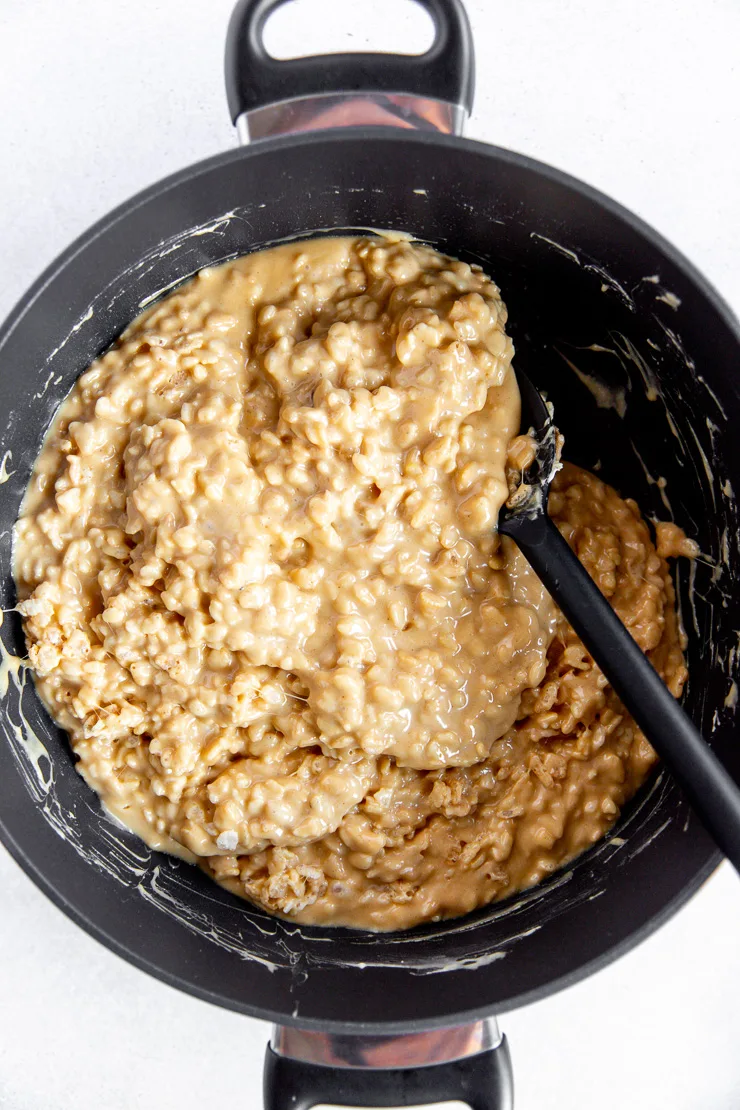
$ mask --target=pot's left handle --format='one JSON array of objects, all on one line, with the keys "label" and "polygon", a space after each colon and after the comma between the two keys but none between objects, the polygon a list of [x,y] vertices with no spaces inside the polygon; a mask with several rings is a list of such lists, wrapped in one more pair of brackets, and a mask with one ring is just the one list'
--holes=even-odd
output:
[{"label": "pot's left handle", "polygon": [[339,1037],[277,1027],[266,1053],[264,1076],[264,1110],[309,1110],[319,1104],[353,1107],[401,1107],[418,1106],[456,1100],[467,1104],[471,1110],[513,1110],[513,1078],[508,1047],[492,1018],[469,1026],[395,1037]]},{"label": "pot's left handle", "polygon": [[238,0],[228,29],[225,63],[226,87],[230,113],[243,141],[293,132],[359,125],[378,125],[435,130],[459,134],[465,116],[471,112],[474,82],[474,60],[471,29],[461,0],[416,0],[430,15],[435,25],[435,39],[428,51],[420,55],[369,53],[334,54],[278,60],[267,53],[263,40],[263,30],[272,11],[291,0]]}]

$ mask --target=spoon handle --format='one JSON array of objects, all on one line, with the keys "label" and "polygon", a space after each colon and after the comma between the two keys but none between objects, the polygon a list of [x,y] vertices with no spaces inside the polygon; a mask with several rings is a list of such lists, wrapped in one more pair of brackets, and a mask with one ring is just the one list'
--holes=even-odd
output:
[{"label": "spoon handle", "polygon": [[699,731],[685,713],[611,607],[547,514],[542,512],[527,516],[514,514],[500,521],[500,531],[514,540],[647,738],[673,773],[708,832],[740,873],[740,789],[708,746]]}]

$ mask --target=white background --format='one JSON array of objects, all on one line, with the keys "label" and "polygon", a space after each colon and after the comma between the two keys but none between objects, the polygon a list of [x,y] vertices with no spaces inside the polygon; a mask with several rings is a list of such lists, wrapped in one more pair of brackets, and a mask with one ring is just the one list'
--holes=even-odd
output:
[{"label": "white background", "polygon": [[[734,308],[740,310],[740,0],[468,0],[478,59],[476,107],[466,133],[555,163],[615,196],[665,233],[709,276]],[[234,144],[223,95],[222,52],[230,0],[0,0],[0,317],[46,264],[79,232],[127,196],[172,171]],[[97,945],[54,909],[0,848],[0,1106],[5,1110],[195,1110],[211,1106],[259,1110],[264,1025],[201,1003],[149,979]],[[663,1110],[736,1110],[740,1105],[740,884],[726,863],[682,913],[631,955],[577,987],[503,1018],[514,1056],[518,1110]],[[275,19],[269,43],[286,54],[333,48],[403,48],[424,44],[425,20],[403,0],[299,0]]]}]

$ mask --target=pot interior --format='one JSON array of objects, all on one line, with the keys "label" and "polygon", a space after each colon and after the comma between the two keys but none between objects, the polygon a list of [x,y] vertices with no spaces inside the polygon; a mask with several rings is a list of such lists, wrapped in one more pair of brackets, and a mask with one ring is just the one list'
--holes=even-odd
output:
[{"label": "pot interior", "polygon": [[[142,308],[199,269],[287,238],[381,227],[407,231],[457,257],[482,264],[502,289],[519,363],[554,404],[568,459],[595,471],[657,520],[674,520],[701,545],[701,558],[678,567],[678,595],[689,642],[686,708],[737,777],[740,773],[734,726],[740,613],[734,585],[740,566],[736,496],[740,478],[732,437],[740,412],[736,374],[740,345],[731,320],[699,277],[658,238],[591,191],[541,166],[476,144],[372,133],[274,142],[203,163],[149,191],[98,225],[37,283],[0,335],[0,400],[8,419],[1,445],[2,608],[10,612],[15,602],[9,538],[41,440],[56,407],[79,374]],[[191,866],[151,851],[109,819],[75,771],[65,736],[48,719],[24,670],[17,670],[7,653],[24,654],[20,621],[11,613],[3,624],[5,697],[0,714],[0,820],[5,842],[40,885],[75,919],[122,955],[167,981],[218,1003],[275,1020],[331,1027],[432,1025],[520,1003],[581,976],[634,943],[683,901],[716,864],[717,854],[668,775],[658,772],[625,810],[612,835],[544,884],[467,917],[388,936],[307,928],[276,919],[226,893]]]}]

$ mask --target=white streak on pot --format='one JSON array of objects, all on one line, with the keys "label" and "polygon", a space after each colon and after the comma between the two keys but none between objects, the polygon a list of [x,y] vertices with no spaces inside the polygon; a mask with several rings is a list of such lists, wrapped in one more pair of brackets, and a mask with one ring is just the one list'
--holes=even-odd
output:
[{"label": "white streak on pot", "polygon": [[[608,347],[598,343],[594,343],[580,349],[607,354],[617,359],[629,377],[629,374],[625,362],[631,363],[636,367],[645,386],[645,396],[648,401],[655,401],[662,396],[657,380],[652,369],[633,343],[621,333],[612,333],[615,347]],[[654,344],[649,344],[657,350]]]},{"label": "white streak on pot", "polygon": [[58,346],[53,349],[46,359],[46,364],[49,365],[55,357],[66,345],[73,336],[93,317],[94,309],[91,304],[83,316],[74,324]]},{"label": "white streak on pot", "polygon": [[[272,972],[282,969],[288,969],[300,959],[299,954],[285,950],[286,963],[276,962],[256,954],[250,947],[241,932],[231,930],[216,921],[214,916],[196,909],[192,904],[192,893],[188,884],[179,882],[175,872],[163,873],[159,866],[155,866],[152,872],[139,882],[137,888],[142,898],[156,907],[192,932],[244,960],[257,962]],[[178,894],[178,887],[182,888],[183,896]],[[250,920],[245,917],[245,924]]]},{"label": "white streak on pot", "polygon": [[604,268],[592,263],[588,263],[583,265],[586,271],[595,273],[601,280],[601,293],[613,292],[617,294],[631,311],[635,312],[635,304],[633,299],[629,292]]},{"label": "white streak on pot", "polygon": [[662,502],[671,521],[675,519],[674,513],[668,496],[666,492],[667,486],[667,480],[662,476],[654,477],[650,471],[641,454],[632,439],[630,442],[632,449],[642,468],[645,475],[646,481],[649,486],[655,486],[659,493]]},{"label": "white streak on pot", "polygon": [[[452,971],[474,971],[505,958],[508,953],[508,949],[499,949],[480,955],[453,957],[443,955],[431,956],[418,961],[400,955],[396,958],[367,961],[341,961],[340,966],[371,971],[378,967],[403,969],[416,976],[423,976]],[[524,932],[511,941],[517,940],[537,931],[538,926]]]},{"label": "white streak on pot", "polygon": [[16,471],[8,471],[7,467],[9,462],[12,462],[12,450],[6,450],[0,463],[0,485],[5,484],[13,475]]},{"label": "white streak on pot", "polygon": [[661,395],[659,384],[652,369],[633,343],[621,333],[614,333],[613,337],[617,350],[614,352],[620,361],[625,360],[633,364],[637,369],[645,385],[645,396],[648,401],[656,401]]},{"label": "white streak on pot", "polygon": [[627,408],[626,396],[624,387],[619,386],[615,387],[610,386],[588,373],[579,369],[563,352],[556,348],[557,352],[579,380],[591,394],[600,409],[613,409],[620,418],[624,418]]},{"label": "white streak on pot", "polygon": [[[9,651],[4,642],[0,637],[0,700],[2,707],[0,714],[0,726],[18,763],[26,788],[31,796],[39,803],[51,792],[53,784],[53,766],[46,747],[26,719],[22,702],[28,674],[27,662]],[[10,718],[6,699],[11,685],[15,687],[17,699],[18,722]],[[44,770],[41,765],[42,758],[46,761],[48,770]],[[0,609],[0,628],[4,619],[4,613]]]},{"label": "white streak on pot", "polygon": [[[680,355],[688,370],[694,371],[697,369],[697,365],[690,355],[687,354],[686,350],[675,331],[660,319],[660,316],[653,315],[652,319],[658,324],[665,333],[670,344]],[[713,398],[717,401],[717,397]]]},{"label": "white streak on pot", "polygon": [[683,301],[676,294],[665,288],[661,285],[661,279],[659,273],[641,278],[641,282],[643,282],[661,286],[660,292],[656,294],[655,299],[666,304],[676,312]]},{"label": "white streak on pot", "polygon": [[715,477],[713,469],[701,444],[695,429],[691,423],[687,426],[693,438],[707,478],[707,486],[711,499],[715,515],[717,511],[717,504],[715,490]]},{"label": "white streak on pot", "polygon": [[52,369],[47,376],[43,385],[40,390],[33,395],[33,400],[39,400],[43,398],[54,378],[54,372]]},{"label": "white streak on pot", "polygon": [[708,394],[714,403],[722,417],[726,419],[726,413],[724,407],[716,394],[706,381],[702,375],[697,373],[695,376],[696,380],[701,384],[704,389]]},{"label": "white streak on pot", "polygon": [[692,614],[692,622],[695,635],[699,642],[701,636],[696,609],[694,602],[696,582],[697,564],[696,560],[692,560],[690,567],[688,592],[690,601],[690,606]]},{"label": "white streak on pot", "polygon": [[677,426],[668,408],[666,406],[665,413],[665,417],[672,434],[679,444],[682,452],[685,457],[688,457],[688,449],[684,435]]},{"label": "white streak on pot", "polygon": [[544,242],[579,266],[581,265],[581,261],[578,255],[572,250],[563,246],[557,242],[536,232],[530,232],[530,238],[535,238]]},{"label": "white streak on pot", "polygon": [[545,243],[577,265],[582,267],[585,271],[593,273],[601,279],[601,291],[605,293],[609,292],[616,293],[624,303],[631,311],[635,311],[635,304],[633,298],[627,289],[603,267],[593,262],[584,262],[575,251],[546,236],[533,231],[529,233],[531,238],[535,238]]},{"label": "white streak on pot", "polygon": [[669,817],[644,841],[630,853],[630,859],[634,859],[640,854],[661,835],[670,824],[672,819]]}]

